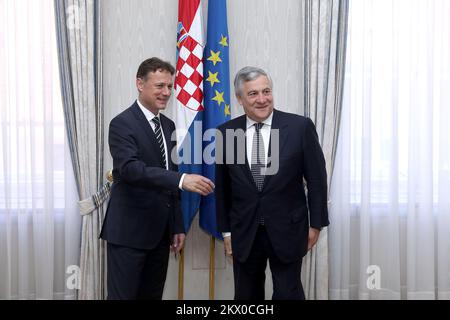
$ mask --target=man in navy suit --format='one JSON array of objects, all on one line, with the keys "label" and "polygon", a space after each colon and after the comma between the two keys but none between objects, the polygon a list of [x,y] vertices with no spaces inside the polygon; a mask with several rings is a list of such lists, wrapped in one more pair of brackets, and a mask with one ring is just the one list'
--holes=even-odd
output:
[{"label": "man in navy suit", "polygon": [[[246,114],[219,126],[224,141],[216,165],[216,206],[219,231],[223,233],[226,254],[233,257],[233,263],[236,300],[263,300],[265,296],[265,272],[268,259],[271,269],[274,291],[272,299],[287,299],[291,300],[304,299],[304,294],[300,278],[302,258],[317,242],[321,228],[329,224],[327,206],[327,177],[324,157],[313,122],[308,118],[275,110],[272,92],[272,79],[263,69],[247,67],[237,73],[234,84],[237,99],[244,109]],[[238,132],[244,133],[244,139],[238,144],[239,136]],[[303,182],[306,181],[307,193]]]},{"label": "man in navy suit", "polygon": [[214,185],[210,180],[199,175],[178,173],[176,164],[170,156],[177,143],[170,139],[175,129],[174,123],[158,111],[165,109],[172,92],[175,68],[169,63],[156,58],[151,58],[143,61],[137,72],[136,83],[139,95],[135,103],[112,120],[109,129],[109,146],[113,161],[113,176],[114,182],[111,189],[111,195],[100,237],[107,241],[107,279],[108,299],[162,299],[170,248],[177,253],[182,249],[185,237],[179,198],[180,189],[205,195],[213,191]]}]

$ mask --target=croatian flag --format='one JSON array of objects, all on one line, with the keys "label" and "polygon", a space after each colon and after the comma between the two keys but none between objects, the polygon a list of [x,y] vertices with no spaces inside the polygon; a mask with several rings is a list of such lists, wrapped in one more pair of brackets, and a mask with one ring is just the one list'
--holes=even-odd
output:
[{"label": "croatian flag", "polygon": [[[202,138],[203,132],[201,123],[204,109],[203,102],[203,53],[204,47],[203,24],[202,12],[200,0],[179,0],[179,12],[177,36],[177,58],[175,84],[175,99],[176,121],[178,148],[178,152],[181,163],[179,167],[179,172],[202,174]],[[183,191],[181,197],[185,231],[187,233],[194,217],[196,213],[199,209],[201,197],[200,195]]]}]

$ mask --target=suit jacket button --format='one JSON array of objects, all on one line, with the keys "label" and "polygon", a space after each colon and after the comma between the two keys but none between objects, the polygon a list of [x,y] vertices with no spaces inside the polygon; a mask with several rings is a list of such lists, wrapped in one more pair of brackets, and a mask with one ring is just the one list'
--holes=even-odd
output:
[{"label": "suit jacket button", "polygon": [[172,204],[168,203],[166,204],[167,208],[170,208],[172,206],[170,205]]}]

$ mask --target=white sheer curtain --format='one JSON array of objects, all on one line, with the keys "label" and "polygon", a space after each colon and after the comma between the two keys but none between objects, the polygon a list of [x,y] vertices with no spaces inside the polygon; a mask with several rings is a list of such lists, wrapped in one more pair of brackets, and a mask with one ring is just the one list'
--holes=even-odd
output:
[{"label": "white sheer curtain", "polygon": [[330,259],[330,299],[450,299],[450,47],[450,0],[353,0],[350,5],[350,12],[347,67],[341,132],[331,192]]},{"label": "white sheer curtain", "polygon": [[66,270],[69,265],[78,265],[80,242],[80,219],[77,208],[77,194],[69,152],[66,147],[63,112],[61,102],[55,34],[53,0],[30,1],[26,0],[0,0],[0,186],[0,299],[76,299],[75,291],[66,287]]}]

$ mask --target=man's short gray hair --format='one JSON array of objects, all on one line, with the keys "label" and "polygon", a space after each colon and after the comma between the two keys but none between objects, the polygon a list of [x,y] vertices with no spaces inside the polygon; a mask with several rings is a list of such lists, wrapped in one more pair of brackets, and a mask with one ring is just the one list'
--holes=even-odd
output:
[{"label": "man's short gray hair", "polygon": [[234,82],[234,86],[236,95],[240,96],[242,92],[242,87],[245,82],[253,81],[254,80],[261,76],[264,76],[268,78],[270,85],[271,89],[273,87],[273,83],[271,78],[263,69],[255,67],[248,66],[243,68],[236,74]]}]

